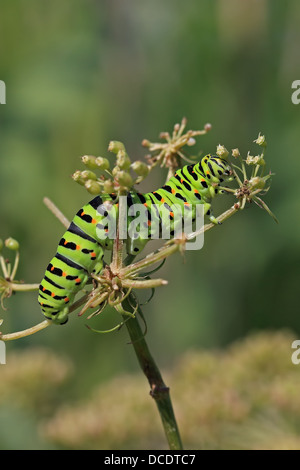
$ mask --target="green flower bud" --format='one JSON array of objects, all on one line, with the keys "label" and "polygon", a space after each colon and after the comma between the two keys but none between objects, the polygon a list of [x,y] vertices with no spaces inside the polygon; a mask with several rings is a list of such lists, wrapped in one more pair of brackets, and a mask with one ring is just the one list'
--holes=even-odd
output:
[{"label": "green flower bud", "polygon": [[85,182],[81,175],[81,171],[77,170],[72,176],[72,178],[73,180],[81,185],[84,185],[85,183]]},{"label": "green flower bud", "polygon": [[257,177],[253,177],[249,182],[249,184],[252,190],[259,189],[263,189],[265,186],[266,182],[263,178]]},{"label": "green flower bud", "polygon": [[110,166],[110,163],[108,159],[104,158],[99,156],[99,157],[96,158],[96,164],[99,169],[103,171],[108,170],[109,170]]},{"label": "green flower bud", "polygon": [[132,163],[131,167],[135,172],[138,176],[142,176],[145,177],[148,175],[149,171],[147,164],[141,161],[136,161]]},{"label": "green flower bud", "polygon": [[88,191],[90,193],[94,195],[97,195],[101,193],[102,191],[102,189],[100,183],[92,179],[88,179],[85,183],[85,187]]},{"label": "green flower bud", "polygon": [[2,251],[4,244],[2,239],[0,239],[0,253]]},{"label": "green flower bud", "polygon": [[112,175],[115,176],[120,172],[120,168],[117,166],[115,166],[112,170]]},{"label": "green flower bud", "polygon": [[112,180],[106,180],[103,185],[103,189],[104,193],[105,193],[109,194],[114,192],[115,190],[115,188]]},{"label": "green flower bud", "polygon": [[10,237],[9,238],[5,240],[5,246],[9,249],[14,251],[18,251],[19,249],[19,245],[18,241]]},{"label": "green flower bud", "polygon": [[122,186],[129,188],[133,185],[133,180],[130,174],[124,171],[120,171],[116,174],[116,178],[121,187]]},{"label": "green flower bud", "polygon": [[256,164],[257,163],[259,165],[263,166],[265,165],[265,161],[263,157],[263,155],[259,155],[255,157],[257,160]]},{"label": "green flower bud", "polygon": [[114,153],[116,154],[121,150],[125,151],[125,147],[123,143],[118,141],[110,141],[108,148],[109,151]]},{"label": "green flower bud", "polygon": [[97,175],[93,172],[89,170],[85,170],[81,172],[81,177],[82,177],[84,181],[90,180],[94,180],[96,181],[97,179]]},{"label": "green flower bud", "polygon": [[90,169],[94,169],[98,168],[98,166],[96,162],[96,158],[97,157],[93,156],[86,155],[81,157],[82,162]]},{"label": "green flower bud", "polygon": [[125,150],[120,150],[117,155],[117,165],[118,165],[120,169],[125,170],[129,169],[131,164],[131,161],[128,155]]}]

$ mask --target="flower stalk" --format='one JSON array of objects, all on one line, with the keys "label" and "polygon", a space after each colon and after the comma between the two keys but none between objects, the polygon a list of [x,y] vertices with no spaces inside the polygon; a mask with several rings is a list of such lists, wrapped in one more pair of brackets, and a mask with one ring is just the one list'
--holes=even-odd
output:
[{"label": "flower stalk", "polygon": [[[125,317],[123,316],[134,349],[140,366],[148,381],[150,386],[150,394],[155,401],[159,412],[165,433],[169,446],[170,450],[178,450],[183,449],[180,435],[172,405],[169,388],[165,384],[159,369],[152,356],[149,349],[139,323],[137,317],[131,318],[127,322]],[[132,305],[135,299],[130,297],[124,301],[124,306],[128,311],[132,310]],[[137,306],[137,312],[142,317],[143,315],[140,306]]]}]

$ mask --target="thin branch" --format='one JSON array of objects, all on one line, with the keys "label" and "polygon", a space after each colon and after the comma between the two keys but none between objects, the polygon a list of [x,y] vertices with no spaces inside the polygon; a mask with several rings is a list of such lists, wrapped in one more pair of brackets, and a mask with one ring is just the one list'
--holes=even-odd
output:
[{"label": "thin branch", "polygon": [[46,206],[63,225],[67,228],[69,227],[70,223],[70,222],[58,208],[48,197],[44,197],[43,201]]},{"label": "thin branch", "polygon": [[38,324],[33,327],[17,332],[8,334],[4,334],[4,335],[0,334],[0,340],[4,341],[8,341],[22,338],[36,333],[46,328],[52,324],[52,320],[44,320],[44,321]]},{"label": "thin branch", "polygon": [[21,284],[10,282],[9,283],[9,287],[14,291],[31,291],[38,290],[39,288],[39,284]]}]

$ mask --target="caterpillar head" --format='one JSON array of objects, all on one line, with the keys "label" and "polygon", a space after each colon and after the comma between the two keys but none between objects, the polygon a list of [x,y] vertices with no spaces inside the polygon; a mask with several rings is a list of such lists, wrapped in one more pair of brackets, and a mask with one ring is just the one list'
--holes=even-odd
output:
[{"label": "caterpillar head", "polygon": [[204,156],[201,161],[202,169],[203,167],[203,172],[208,179],[212,182],[217,183],[223,182],[228,182],[233,180],[232,171],[231,167],[228,162],[224,159],[215,155],[209,155]]},{"label": "caterpillar head", "polygon": [[62,325],[66,323],[67,323],[68,319],[69,307],[66,307],[59,311],[50,311],[50,310],[46,308],[44,309],[42,308],[43,313],[46,318],[50,320],[55,324]]}]

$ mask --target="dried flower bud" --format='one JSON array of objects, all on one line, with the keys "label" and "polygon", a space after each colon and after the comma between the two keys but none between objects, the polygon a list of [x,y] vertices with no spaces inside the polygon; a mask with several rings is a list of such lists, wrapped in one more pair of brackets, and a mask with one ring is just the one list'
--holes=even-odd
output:
[{"label": "dried flower bud", "polygon": [[262,155],[252,156],[248,153],[246,160],[246,164],[251,165],[265,165],[265,161]]},{"label": "dried flower bud", "polygon": [[118,141],[110,141],[108,148],[109,151],[114,153],[116,154],[121,150],[125,151],[125,147],[123,143]]},{"label": "dried flower bud", "polygon": [[100,183],[92,179],[90,179],[85,182],[85,187],[90,194],[96,195],[101,193],[102,191],[102,189]]},{"label": "dried flower bud", "polygon": [[149,172],[149,168],[146,163],[145,163],[141,161],[136,161],[132,163],[131,167],[135,172],[138,176],[146,177],[147,176]]},{"label": "dried flower bud", "polygon": [[109,160],[103,157],[99,156],[100,157],[97,157],[95,161],[98,168],[103,171],[108,170],[109,170],[110,166],[110,164]]},{"label": "dried flower bud", "polygon": [[258,139],[254,140],[254,142],[263,147],[266,147],[267,143],[264,135],[262,135],[259,133]]},{"label": "dried flower bud", "polygon": [[96,162],[96,157],[94,156],[86,155],[81,157],[82,162],[90,169],[96,169],[98,166]]},{"label": "dried flower bud", "polygon": [[239,149],[237,148],[233,149],[232,150],[232,155],[234,158],[238,158],[240,155]]},{"label": "dried flower bud", "polygon": [[149,140],[145,139],[142,141],[142,146],[145,147],[150,147],[151,143]]},{"label": "dried flower bud", "polygon": [[114,168],[112,170],[112,175],[115,176],[120,172],[120,168],[118,166],[114,166]]},{"label": "dried flower bud", "polygon": [[188,147],[189,146],[192,146],[196,144],[196,140],[192,137],[190,137],[187,142]]},{"label": "dried flower bud", "polygon": [[18,241],[10,237],[9,238],[5,240],[5,246],[9,249],[14,251],[18,251],[19,249],[19,245]]},{"label": "dried flower bud", "polygon": [[220,157],[224,159],[226,159],[229,154],[228,150],[222,145],[219,144],[217,147],[217,149],[216,154]]},{"label": "dried flower bud", "polygon": [[206,123],[204,127],[204,129],[207,133],[208,132],[212,129],[212,125],[210,123]]}]

